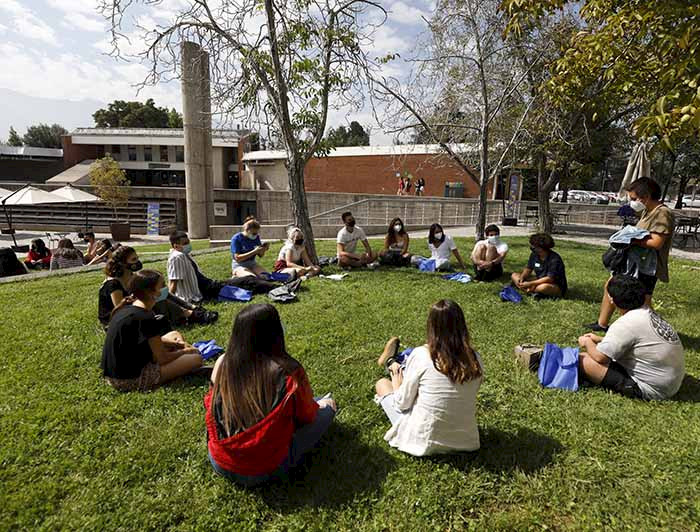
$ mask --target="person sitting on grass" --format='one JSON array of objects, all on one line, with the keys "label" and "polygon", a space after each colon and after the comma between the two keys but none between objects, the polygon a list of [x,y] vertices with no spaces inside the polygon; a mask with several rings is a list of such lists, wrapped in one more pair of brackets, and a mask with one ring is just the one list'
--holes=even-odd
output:
[{"label": "person sitting on grass", "polygon": [[96,239],[95,232],[85,232],[78,235],[83,241],[87,245],[86,250],[83,256],[84,263],[88,264],[99,254],[98,252],[100,244]]},{"label": "person sitting on grass", "polygon": [[178,331],[166,331],[167,327],[163,320],[159,320],[153,310],[156,303],[165,299],[168,293],[163,277],[158,271],[143,270],[135,273],[130,281],[128,289],[130,293],[115,309],[107,331],[102,354],[101,366],[105,379],[111,386],[120,391],[147,391],[174,379],[191,373],[201,367],[203,362],[202,356],[196,348],[186,343]]},{"label": "person sitting on grass", "polygon": [[57,248],[53,253],[50,262],[50,270],[54,270],[79,267],[84,265],[84,261],[82,253],[74,247],[73,242],[67,238],[63,238],[58,241]]},{"label": "person sitting on grass", "polygon": [[321,270],[319,266],[313,264],[311,260],[304,244],[305,240],[303,232],[297,227],[291,227],[288,231],[288,239],[280,250],[277,260],[274,265],[274,271],[287,274],[292,278],[301,277],[305,276],[310,277],[320,274]]},{"label": "person sitting on grass", "polygon": [[514,272],[511,277],[512,283],[521,290],[533,295],[538,299],[545,297],[556,298],[565,296],[568,287],[564,263],[560,255],[551,250],[555,245],[553,238],[547,233],[538,233],[530,236],[529,240],[531,253],[527,266],[521,273]]},{"label": "person sitting on grass", "polygon": [[398,351],[398,340],[394,338],[390,340],[378,362],[379,366],[386,366],[392,379],[381,378],[377,383],[375,400],[383,409],[392,425],[384,438],[390,445],[404,452],[417,456],[458,451],[471,451],[479,449],[480,445],[476,414],[476,396],[483,378],[483,370],[479,355],[473,348],[463,312],[458,304],[450,300],[440,300],[431,307],[427,323],[427,343],[411,352],[403,366],[395,358]]},{"label": "person sitting on grass", "polygon": [[6,277],[22,275],[29,273],[26,266],[18,259],[14,251],[10,248],[0,248],[0,277]]},{"label": "person sitting on grass", "polygon": [[236,234],[232,237],[231,243],[232,263],[232,275],[235,277],[256,276],[260,277],[267,272],[263,267],[256,263],[256,257],[262,258],[269,247],[269,243],[262,243],[259,234],[260,228],[260,224],[253,216],[249,216],[244,220],[243,231]]},{"label": "person sitting on grass", "polygon": [[25,266],[29,269],[33,270],[42,269],[48,269],[50,266],[51,258],[52,254],[42,239],[39,238],[31,240],[30,249],[24,262]]},{"label": "person sitting on grass", "polygon": [[466,266],[452,237],[446,235],[441,225],[437,223],[433,223],[430,228],[428,235],[428,247],[431,253],[430,259],[416,255],[411,258],[411,263],[416,266],[420,265],[421,261],[430,260],[435,260],[435,269],[438,271],[447,271],[451,269],[450,260],[450,256],[454,255],[458,262],[461,269],[465,270]]},{"label": "person sitting on grass", "polygon": [[663,400],[674,396],[680,388],[684,375],[684,351],[678,335],[670,325],[646,305],[646,285],[634,277],[624,275],[615,275],[608,281],[607,296],[622,316],[611,325],[604,338],[591,333],[579,337],[579,345],[586,350],[579,355],[579,366],[582,377],[597,385],[629,397],[650,400]]},{"label": "person sitting on grass", "polygon": [[[135,250],[129,246],[120,246],[113,254],[105,266],[104,270],[106,277],[99,290],[98,299],[98,319],[104,328],[107,328],[114,309],[121,304],[124,299],[130,295],[128,287],[135,273],[141,271],[143,266]],[[204,312],[193,305],[177,298],[171,297],[157,303],[154,308],[156,313],[164,315],[169,323],[179,325],[202,323],[209,323]]]},{"label": "person sitting on grass", "polygon": [[271,304],[253,304],[244,307],[236,317],[226,353],[217,360],[212,376],[213,385],[205,397],[207,437],[210,462],[217,473],[238,484],[249,487],[261,484],[275,477],[282,476],[298,464],[302,457],[316,445],[335,417],[337,406],[332,398],[314,399],[304,368],[286,351],[283,327],[277,310]]},{"label": "person sitting on grass", "polygon": [[475,245],[471,255],[471,259],[474,266],[475,280],[487,282],[495,280],[499,278],[503,275],[503,264],[509,248],[507,244],[500,239],[500,230],[497,225],[488,225],[485,230],[485,239],[478,241]]},{"label": "person sitting on grass", "polygon": [[402,266],[410,265],[411,256],[408,252],[410,239],[406,231],[402,220],[397,217],[392,220],[388,227],[383,249],[379,254],[379,261],[381,265]]},{"label": "person sitting on grass", "polygon": [[[365,233],[361,227],[357,226],[354,217],[350,211],[342,213],[341,217],[344,225],[337,234],[337,250],[338,266],[346,268],[355,268],[367,266],[371,268],[376,267],[377,254],[372,249]],[[365,253],[359,254],[355,252],[358,242],[361,242],[365,250]]]},{"label": "person sitting on grass", "polygon": [[100,241],[99,246],[96,250],[94,257],[86,264],[90,265],[104,263],[108,261],[111,256],[113,252],[120,244],[113,245],[110,239],[104,239]]}]

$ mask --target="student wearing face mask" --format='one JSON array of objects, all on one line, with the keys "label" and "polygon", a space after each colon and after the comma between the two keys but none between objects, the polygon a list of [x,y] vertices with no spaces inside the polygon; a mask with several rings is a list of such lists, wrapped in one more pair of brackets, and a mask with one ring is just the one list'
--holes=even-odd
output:
[{"label": "student wearing face mask", "polygon": [[120,391],[147,391],[176,378],[189,374],[202,366],[203,360],[198,350],[184,341],[182,335],[175,331],[164,334],[162,325],[153,310],[157,302],[165,300],[169,294],[163,277],[159,272],[151,270],[140,270],[134,274],[129,283],[129,294],[114,310],[107,332],[103,349],[101,365],[105,379],[111,386]]},{"label": "student wearing face mask", "polygon": [[244,221],[243,230],[232,237],[231,243],[232,263],[232,273],[234,277],[257,276],[261,276],[267,272],[264,268],[256,263],[256,257],[262,258],[269,247],[269,243],[262,243],[259,236],[260,226],[259,222],[252,216],[248,216]]},{"label": "student wearing face mask", "polygon": [[500,229],[495,225],[488,225],[485,230],[486,239],[476,242],[471,257],[472,262],[474,266],[475,279],[479,281],[489,282],[500,278],[503,274],[503,262],[509,249],[507,244],[500,239]]},{"label": "student wearing face mask", "polygon": [[[645,305],[652,307],[652,297],[657,281],[669,283],[669,271],[668,266],[669,258],[675,226],[675,219],[672,211],[661,200],[662,193],[659,184],[649,177],[643,177],[629,184],[627,188],[630,207],[641,217],[635,227],[649,231],[650,235],[642,240],[632,240],[631,245],[657,251],[657,263],[655,275],[639,273],[638,278],[645,288]],[[598,332],[607,332],[612,317],[615,311],[615,306],[608,295],[606,283],[597,322],[584,325],[587,329]]]},{"label": "student wearing face mask", "polygon": [[534,295],[537,299],[549,297],[553,298],[565,296],[568,286],[564,263],[560,255],[552,250],[555,244],[554,239],[547,233],[538,233],[530,236],[529,240],[531,253],[528,263],[521,273],[514,272],[511,277],[512,283],[518,288],[526,293]]},{"label": "student wearing face mask", "polygon": [[[428,247],[431,253],[430,259],[435,261],[435,266],[437,271],[446,271],[451,269],[450,260],[451,255],[454,255],[458,262],[461,269],[465,270],[466,266],[452,237],[446,235],[441,225],[436,223],[431,225],[428,236]],[[424,257],[414,255],[411,260],[411,263],[417,266],[423,260],[428,260]]]},{"label": "student wearing face mask", "polygon": [[82,234],[82,240],[87,246],[85,253],[83,257],[85,264],[89,264],[98,254],[98,250],[100,246],[100,244],[96,239],[94,232],[87,232]]},{"label": "student wearing face mask", "polygon": [[[376,267],[377,253],[372,250],[366,235],[363,229],[356,225],[355,219],[351,212],[346,212],[341,215],[344,226],[337,234],[337,256],[339,266],[353,268],[366,266],[370,268]],[[356,253],[357,243],[361,241],[366,253]]]},{"label": "student wearing face mask", "polygon": [[409,244],[409,236],[405,230],[403,221],[397,217],[392,220],[388,227],[383,249],[379,254],[379,261],[381,265],[402,266],[410,265],[411,256],[408,252]]},{"label": "student wearing face mask", "polygon": [[303,232],[298,227],[291,227],[288,231],[288,239],[281,248],[274,266],[274,271],[289,274],[292,278],[305,276],[309,277],[317,275],[322,271],[319,266],[313,264],[304,245],[305,239]]},{"label": "student wearing face mask", "polygon": [[25,266],[29,269],[49,269],[52,254],[42,239],[33,239],[27,256],[24,262]]}]

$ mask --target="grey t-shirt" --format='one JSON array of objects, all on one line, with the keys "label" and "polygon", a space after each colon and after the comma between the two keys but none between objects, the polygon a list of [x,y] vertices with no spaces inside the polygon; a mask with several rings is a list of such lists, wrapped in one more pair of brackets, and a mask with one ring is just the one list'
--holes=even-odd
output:
[{"label": "grey t-shirt", "polygon": [[646,307],[627,312],[611,325],[603,340],[597,345],[599,351],[624,367],[630,376],[638,385],[645,399],[663,400],[675,395],[679,389],[684,376],[684,351],[678,335],[672,327],[656,313]]}]

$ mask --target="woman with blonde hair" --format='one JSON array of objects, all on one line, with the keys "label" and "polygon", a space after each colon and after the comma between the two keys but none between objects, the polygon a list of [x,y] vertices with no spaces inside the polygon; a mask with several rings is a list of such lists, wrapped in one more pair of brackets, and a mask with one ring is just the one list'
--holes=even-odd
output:
[{"label": "woman with blonde hair", "polygon": [[290,227],[288,230],[288,239],[280,250],[277,260],[274,265],[274,271],[288,274],[293,278],[305,276],[309,277],[317,275],[321,272],[320,266],[314,265],[309,256],[304,243],[305,239],[303,232],[297,227]]}]

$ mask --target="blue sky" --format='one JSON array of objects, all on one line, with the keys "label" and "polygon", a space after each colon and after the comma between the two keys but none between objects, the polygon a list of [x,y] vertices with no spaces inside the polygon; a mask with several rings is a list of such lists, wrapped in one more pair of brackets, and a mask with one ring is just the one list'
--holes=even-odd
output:
[{"label": "blue sky", "polygon": [[[147,66],[134,62],[120,62],[107,55],[109,49],[107,23],[96,12],[96,0],[0,0],[0,139],[6,139],[9,126],[13,125],[22,134],[28,125],[40,122],[59,122],[68,128],[93,125],[90,115],[100,105],[118,98],[126,100],[154,98],[158,105],[180,109],[180,87],[176,81],[146,88],[137,95],[135,85],[144,79]],[[433,0],[389,0],[382,3],[390,13],[388,23],[377,32],[373,49],[378,54],[389,52],[409,53],[424,27],[420,16],[429,16]],[[165,0],[160,7],[139,8],[134,13],[144,25],[162,23],[186,0]],[[372,144],[390,143],[390,137],[375,129],[372,133]],[[367,109],[356,117],[368,124],[372,117]],[[344,121],[342,113],[331,116],[331,126]],[[133,40],[130,47],[138,52],[139,41]]]}]

